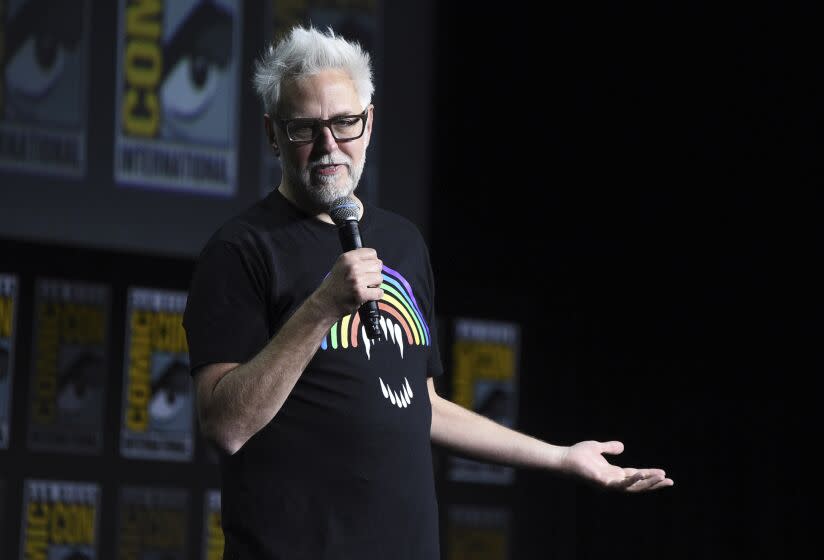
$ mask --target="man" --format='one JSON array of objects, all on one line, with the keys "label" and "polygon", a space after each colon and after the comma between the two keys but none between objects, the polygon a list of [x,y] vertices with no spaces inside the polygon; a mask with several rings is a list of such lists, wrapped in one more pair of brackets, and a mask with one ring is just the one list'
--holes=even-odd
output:
[{"label": "man", "polygon": [[[434,390],[433,377],[442,373],[434,328],[433,285],[428,252],[417,229],[403,218],[355,200],[366,247],[342,254],[337,230],[328,213],[332,201],[353,194],[362,172],[373,125],[372,82],[369,56],[357,45],[314,29],[295,28],[257,62],[255,84],[265,106],[264,124],[268,140],[283,166],[283,182],[265,199],[223,226],[204,248],[192,283],[185,318],[201,428],[222,450],[223,518],[227,559],[365,559],[430,560],[439,558],[437,514],[430,445],[432,441],[477,458],[562,472],[605,486],[632,492],[661,488],[673,484],[660,469],[626,469],[608,464],[601,453],[621,453],[621,443],[582,442],[570,447],[554,446],[507,429],[441,398]],[[369,340],[355,310],[366,301],[378,301],[385,341]]]}]

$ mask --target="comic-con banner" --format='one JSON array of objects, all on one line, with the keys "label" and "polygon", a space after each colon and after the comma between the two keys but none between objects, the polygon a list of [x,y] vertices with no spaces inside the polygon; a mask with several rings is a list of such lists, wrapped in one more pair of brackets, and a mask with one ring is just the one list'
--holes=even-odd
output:
[{"label": "comic-con banner", "polygon": [[181,489],[169,488],[123,487],[120,491],[119,499],[118,552],[117,558],[141,560],[182,560],[187,558],[186,550],[188,515],[188,491]]},{"label": "comic-con banner", "polygon": [[449,507],[447,521],[447,560],[510,560],[510,540],[509,536],[510,514],[508,510],[501,508],[495,508],[457,505]]},{"label": "comic-con banner", "polygon": [[221,495],[219,490],[212,489],[205,491],[204,502],[204,516],[202,544],[202,560],[221,560],[223,557],[224,545],[224,536],[221,524]]},{"label": "comic-con banner", "polygon": [[97,530],[99,514],[100,490],[97,484],[76,482],[37,480],[27,479],[24,484],[20,555],[19,560],[96,560],[97,556]]},{"label": "comic-con banner", "polygon": [[[359,43],[372,57],[373,69],[375,65],[375,49],[379,34],[377,11],[379,0],[270,0],[264,4],[266,11],[264,19],[264,36],[272,40],[280,40],[294,25],[312,26],[325,31],[330,25],[337,35]],[[261,125],[260,136],[262,141],[261,172],[261,196],[265,197],[280,184],[282,173],[280,160],[273,152],[267,141]],[[370,144],[365,164],[358,188],[358,196],[368,202],[377,203],[378,153],[379,143],[373,140]],[[266,111],[261,106],[261,115]]]},{"label": "comic-con banner", "polygon": [[29,422],[27,444],[31,450],[57,451],[88,454],[102,452],[102,431],[106,373],[108,369],[107,349],[108,345],[108,323],[110,303],[110,287],[103,285],[47,279],[37,279],[35,291],[36,302],[34,320],[32,372],[29,396]]},{"label": "comic-con banner", "polygon": [[14,370],[14,359],[18,281],[16,276],[5,274],[0,274],[0,449],[8,448],[10,433],[11,403],[12,385]]},{"label": "comic-con banner", "polygon": [[[457,319],[454,324],[452,395],[454,402],[509,427],[514,427],[517,416],[517,372],[520,341],[520,328],[513,323],[467,319]],[[447,475],[453,481],[504,484],[512,483],[515,471],[510,467],[482,463],[459,457],[451,457]]]},{"label": "comic-con banner", "polygon": [[236,188],[241,52],[241,0],[120,0],[116,81],[114,174],[118,184],[232,196]]},{"label": "comic-con banner", "polygon": [[66,2],[62,0],[20,0],[0,2],[0,131],[0,167],[30,172],[79,177],[85,173],[86,164],[87,94],[89,74],[89,0]]},{"label": "comic-con banner", "polygon": [[188,294],[181,292],[131,287],[128,292],[121,434],[120,451],[127,458],[187,461],[193,457],[193,405],[188,352],[182,320]]}]

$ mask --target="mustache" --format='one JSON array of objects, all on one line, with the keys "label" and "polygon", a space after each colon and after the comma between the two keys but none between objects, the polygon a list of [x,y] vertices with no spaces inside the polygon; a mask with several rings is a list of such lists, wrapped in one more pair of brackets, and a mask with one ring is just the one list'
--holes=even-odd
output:
[{"label": "mustache", "polygon": [[332,155],[326,154],[318,158],[309,162],[309,168],[312,169],[319,166],[328,165],[346,165],[351,167],[352,163],[352,159],[342,154],[333,157]]}]

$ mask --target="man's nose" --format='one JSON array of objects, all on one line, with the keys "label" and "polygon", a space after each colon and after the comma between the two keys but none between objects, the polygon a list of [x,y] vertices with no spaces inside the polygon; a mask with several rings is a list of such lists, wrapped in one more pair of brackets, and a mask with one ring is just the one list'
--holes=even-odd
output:
[{"label": "man's nose", "polygon": [[322,126],[318,137],[315,142],[317,148],[325,152],[333,152],[337,147],[337,142],[335,139],[329,126]]}]

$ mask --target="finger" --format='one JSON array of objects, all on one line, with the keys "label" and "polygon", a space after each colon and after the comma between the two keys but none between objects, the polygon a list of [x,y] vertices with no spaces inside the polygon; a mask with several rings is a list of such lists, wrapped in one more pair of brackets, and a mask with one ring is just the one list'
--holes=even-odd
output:
[{"label": "finger", "polygon": [[606,454],[613,455],[617,455],[622,453],[624,449],[623,443],[619,441],[611,441],[607,442],[600,443],[600,452]]},{"label": "finger", "polygon": [[641,492],[659,489],[675,485],[672,479],[665,477],[665,471],[661,469],[643,469],[636,472],[643,474],[644,478],[627,488],[628,491],[633,492]]},{"label": "finger", "polygon": [[383,269],[383,262],[379,259],[375,257],[367,257],[363,258],[359,256],[355,256],[352,265],[356,270],[363,272],[373,272],[382,273]]},{"label": "finger", "polygon": [[383,276],[379,273],[372,272],[364,275],[362,279],[368,287],[379,287],[383,281]]},{"label": "finger", "polygon": [[368,301],[378,301],[382,299],[384,292],[381,288],[368,288],[362,291],[363,302]]},{"label": "finger", "polygon": [[637,469],[629,467],[624,467],[623,469],[625,477],[630,478],[634,477],[640,480],[662,480],[667,476],[663,469]]},{"label": "finger", "polygon": [[614,483],[609,485],[610,488],[621,491],[632,492],[637,492],[642,491],[658,480],[651,481],[648,475],[642,471],[638,470],[637,472],[620,480],[615,481]]},{"label": "finger", "polygon": [[646,490],[650,490],[649,491],[662,489],[668,487],[674,486],[674,481],[669,478],[665,478],[651,486]]},{"label": "finger", "polygon": [[647,477],[643,471],[638,471],[628,476],[626,476],[622,479],[618,479],[608,483],[608,487],[619,490],[628,490],[635,485],[640,483]]},{"label": "finger", "polygon": [[647,475],[641,480],[628,488],[628,491],[633,492],[642,492],[648,490],[663,480],[663,477],[652,475]]},{"label": "finger", "polygon": [[383,269],[383,264],[381,260],[376,258],[370,258],[357,261],[356,265],[359,270],[371,272],[376,272],[381,273]]},{"label": "finger", "polygon": [[370,260],[377,259],[377,253],[375,249],[371,248],[360,248],[353,251],[353,254],[360,260]]},{"label": "finger", "polygon": [[649,476],[655,476],[663,478],[667,475],[666,474],[664,470],[659,468],[644,468],[646,469],[641,469]]},{"label": "finger", "polygon": [[671,480],[657,476],[651,476],[636,484],[629,488],[628,491],[633,492],[645,492],[671,486]]}]

